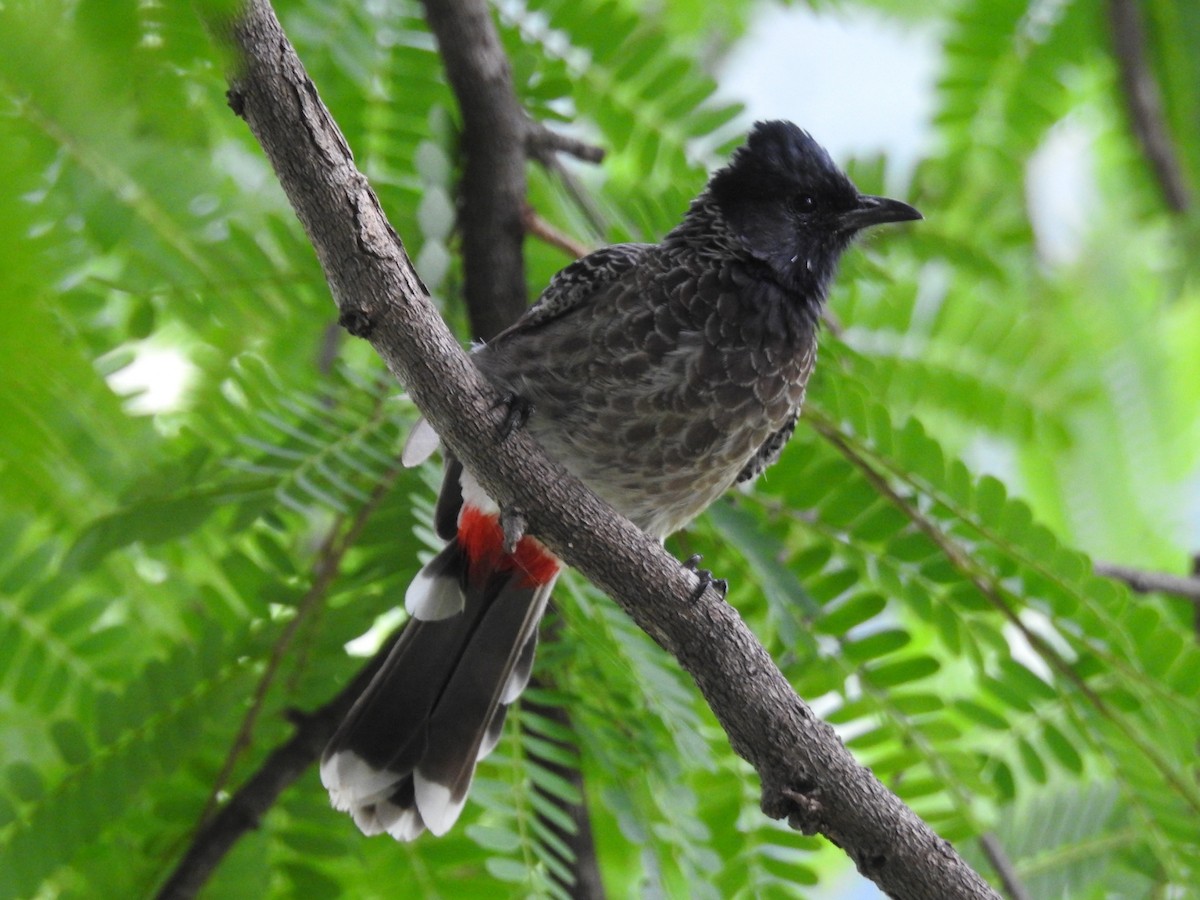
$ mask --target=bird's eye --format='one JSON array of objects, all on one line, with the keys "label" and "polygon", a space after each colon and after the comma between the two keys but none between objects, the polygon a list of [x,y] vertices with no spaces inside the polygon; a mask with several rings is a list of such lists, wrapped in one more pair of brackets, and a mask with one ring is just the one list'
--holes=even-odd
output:
[{"label": "bird's eye", "polygon": [[790,205],[793,212],[801,214],[807,214],[812,213],[815,209],[817,204],[815,198],[810,194],[795,194],[790,199]]}]

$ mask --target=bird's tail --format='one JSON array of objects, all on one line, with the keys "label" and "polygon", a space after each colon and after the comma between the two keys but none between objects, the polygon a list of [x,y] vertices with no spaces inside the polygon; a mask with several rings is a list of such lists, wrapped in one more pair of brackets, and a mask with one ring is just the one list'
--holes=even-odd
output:
[{"label": "bird's tail", "polygon": [[462,810],[477,762],[492,751],[498,741],[507,708],[526,686],[532,668],[538,625],[559,570],[559,561],[533,538],[522,538],[512,555],[503,551],[504,538],[497,518],[468,505],[462,509],[456,537],[418,573],[405,598],[412,617],[380,670],[330,742],[321,762],[321,777],[336,808],[350,812],[364,834],[387,832],[399,840],[412,840],[426,828],[438,836],[450,829]]}]

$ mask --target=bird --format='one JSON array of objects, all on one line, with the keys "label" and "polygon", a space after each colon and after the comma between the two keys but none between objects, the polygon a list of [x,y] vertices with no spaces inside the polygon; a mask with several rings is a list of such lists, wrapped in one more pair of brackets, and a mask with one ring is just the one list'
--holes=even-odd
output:
[{"label": "bird", "polygon": [[[657,243],[618,243],[598,250],[562,268],[520,320],[472,352],[473,363],[509,402],[507,426],[526,428],[542,447],[611,507],[653,537],[663,539],[684,526],[733,485],[753,479],[778,459],[796,423],[816,357],[818,324],[841,255],[864,228],[923,218],[906,202],[861,193],[813,136],[789,121],[760,121],[691,203],[679,224]],[[435,510],[435,531],[447,543],[417,574],[404,595],[409,620],[380,669],[334,734],[322,756],[320,775],[335,808],[349,812],[362,832],[411,841],[425,831],[445,835],[461,814],[476,766],[499,742],[505,714],[530,679],[540,621],[562,564],[534,535],[507,542],[501,510],[458,459],[446,454],[443,485]],[[412,430],[402,456],[405,466],[424,461],[440,442],[423,419]]]}]

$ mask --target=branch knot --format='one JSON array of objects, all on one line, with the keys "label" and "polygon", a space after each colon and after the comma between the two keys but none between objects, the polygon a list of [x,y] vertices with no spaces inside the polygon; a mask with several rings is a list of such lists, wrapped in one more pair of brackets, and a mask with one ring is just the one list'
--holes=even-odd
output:
[{"label": "branch knot", "polygon": [[237,117],[245,119],[245,95],[239,86],[235,86],[230,87],[226,92],[226,99],[229,107]]},{"label": "branch knot", "polygon": [[764,785],[761,806],[763,812],[771,818],[787,820],[789,827],[806,835],[813,835],[823,832],[825,824],[823,820],[824,806],[820,798],[821,790],[815,783],[806,782],[802,784],[786,785],[773,789]]},{"label": "branch knot", "polygon": [[359,338],[368,339],[374,331],[376,323],[371,316],[361,309],[346,309],[341,312],[337,323],[353,336]]}]

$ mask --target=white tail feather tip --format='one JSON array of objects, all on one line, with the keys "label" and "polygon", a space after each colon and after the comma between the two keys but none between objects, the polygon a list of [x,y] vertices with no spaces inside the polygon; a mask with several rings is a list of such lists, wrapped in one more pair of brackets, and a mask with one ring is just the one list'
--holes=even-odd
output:
[{"label": "white tail feather tip", "polygon": [[512,704],[526,688],[530,680],[531,674],[531,668],[522,666],[518,663],[513,669],[509,676],[499,702],[505,706]]},{"label": "white tail feather tip", "polygon": [[440,438],[425,419],[421,418],[412,429],[406,441],[401,458],[402,465],[407,468],[412,468],[426,461],[440,445]]},{"label": "white tail feather tip", "polygon": [[386,832],[396,840],[405,841],[412,841],[424,831],[424,825],[415,807],[403,808],[386,800],[379,803],[357,808],[352,811],[354,821],[363,833],[369,836]]},{"label": "white tail feather tip", "polygon": [[465,598],[457,579],[443,575],[431,575],[424,567],[414,578],[407,588],[405,599],[405,608],[412,617],[424,621],[437,621],[461,613],[465,604]]},{"label": "white tail feather tip", "polygon": [[416,839],[425,829],[424,823],[416,808],[409,808],[401,811],[387,827],[387,833],[397,840],[408,842]]},{"label": "white tail feather tip", "polygon": [[400,778],[390,771],[374,769],[355,753],[345,750],[334,753],[321,762],[320,775],[323,784],[329,792],[332,805],[339,811],[346,811],[382,800],[389,796]]},{"label": "white tail feather tip", "polygon": [[424,778],[418,771],[413,774],[417,809],[426,826],[431,833],[439,837],[447,833],[460,815],[465,804],[465,795],[457,801],[453,800],[450,789],[440,784]]}]

